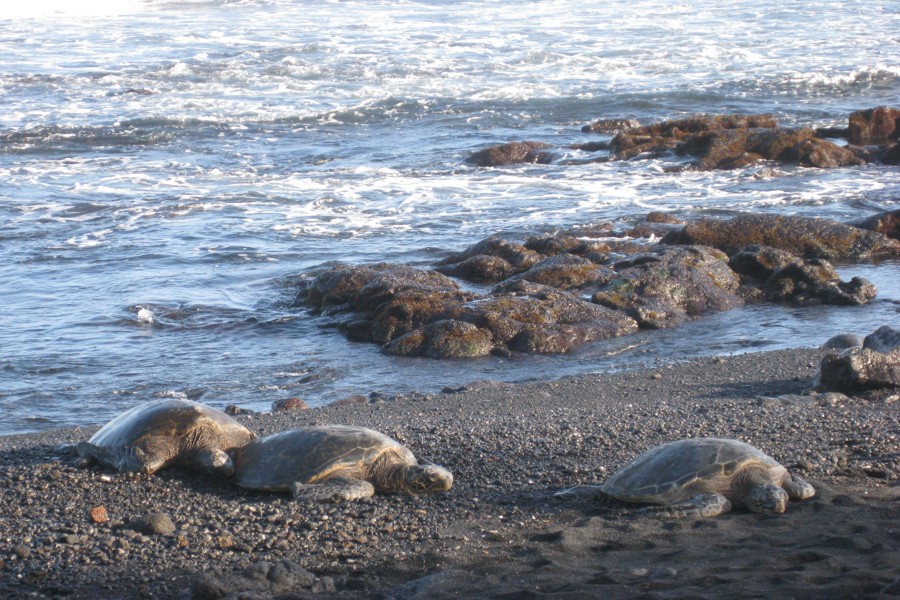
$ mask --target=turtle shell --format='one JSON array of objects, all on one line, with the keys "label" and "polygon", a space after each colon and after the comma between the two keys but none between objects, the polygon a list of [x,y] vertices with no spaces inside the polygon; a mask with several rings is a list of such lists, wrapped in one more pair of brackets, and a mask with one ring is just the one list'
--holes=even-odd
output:
[{"label": "turtle shell", "polygon": [[313,484],[334,476],[365,479],[372,464],[387,453],[397,464],[415,465],[417,461],[411,451],[384,434],[364,427],[337,425],[302,427],[257,439],[240,449],[235,456],[236,482],[240,487],[268,490],[288,490],[293,483]]},{"label": "turtle shell", "polygon": [[686,501],[695,494],[716,492],[732,499],[731,482],[736,473],[749,466],[762,466],[769,469],[774,481],[779,481],[788,472],[776,460],[754,447],[736,440],[713,438],[691,438],[672,442],[655,447],[640,455],[600,485],[603,492],[620,500],[668,505]]},{"label": "turtle shell", "polygon": [[99,446],[110,447],[125,447],[134,446],[149,438],[166,438],[178,440],[204,427],[210,427],[214,430],[224,432],[232,429],[246,431],[248,441],[250,437],[249,431],[228,415],[223,412],[193,401],[174,399],[150,402],[136,406],[108,422],[89,439],[89,443]]},{"label": "turtle shell", "polygon": [[203,461],[194,463],[205,452],[226,452],[249,442],[254,436],[248,429],[223,412],[193,401],[170,399],[141,404],[120,415],[98,430],[89,440],[78,445],[77,451],[83,458],[96,460],[121,471],[140,471],[150,474],[161,468],[171,465],[182,465],[209,468]]}]

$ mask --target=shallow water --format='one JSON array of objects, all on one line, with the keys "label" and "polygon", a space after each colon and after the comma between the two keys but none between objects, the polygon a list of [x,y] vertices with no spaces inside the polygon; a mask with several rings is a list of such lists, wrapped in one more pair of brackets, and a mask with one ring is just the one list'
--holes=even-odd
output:
[{"label": "shallow water", "polygon": [[292,304],[296,280],[330,264],[394,261],[424,265],[501,230],[519,238],[566,225],[600,221],[631,222],[652,209],[687,217],[754,211],[821,216],[848,222],[898,206],[900,170],[877,166],[827,170],[766,166],[715,173],[666,173],[670,160],[478,169],[463,163],[473,150],[519,138],[561,144],[599,139],[579,130],[595,118],[636,118],[646,122],[698,113],[774,113],[784,125],[840,125],[853,110],[897,102],[900,93],[900,7],[895,2],[741,1],[715,6],[643,0],[623,5],[561,1],[410,2],[270,0],[64,3],[40,0],[0,11],[0,301],[0,384],[1,434],[101,422],[142,400],[171,396],[264,409],[275,399],[298,395],[314,405],[369,391],[433,390],[474,379],[522,380],[617,368],[707,354],[818,345],[836,332],[868,333],[883,323],[900,323],[898,262],[839,268],[844,279],[859,273],[879,285],[879,298],[868,307],[795,309],[767,305],[744,308],[679,327],[586,346],[571,354],[440,362],[382,356],[373,345],[353,343]]}]

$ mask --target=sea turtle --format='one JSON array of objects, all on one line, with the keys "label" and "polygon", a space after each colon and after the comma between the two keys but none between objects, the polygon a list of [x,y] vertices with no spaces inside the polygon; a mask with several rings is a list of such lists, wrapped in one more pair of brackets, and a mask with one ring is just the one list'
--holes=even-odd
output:
[{"label": "sea turtle", "polygon": [[80,457],[79,466],[88,466],[96,461],[123,472],[141,472],[149,475],[166,466],[178,465],[201,469],[227,478],[234,473],[234,464],[228,452],[246,444],[254,437],[249,430],[223,412],[193,401],[174,399],[149,402],[136,406],[112,420],[95,433],[87,442],[81,442],[74,447]]},{"label": "sea turtle", "polygon": [[279,491],[288,489],[296,499],[329,502],[360,499],[372,496],[375,492],[386,493],[420,494],[450,490],[454,478],[448,470],[432,463],[418,461],[410,450],[384,434],[364,427],[337,425],[324,425],[299,428],[256,439],[235,453],[236,484],[245,488]]},{"label": "sea turtle", "polygon": [[650,507],[640,511],[662,517],[711,517],[730,511],[733,505],[742,505],[754,511],[769,514],[785,512],[788,499],[806,499],[815,495],[815,489],[808,482],[791,474],[776,460],[750,445],[736,440],[712,438],[694,438],[675,441],[652,448],[639,456],[599,486],[581,486],[557,492],[557,497],[566,498],[582,495],[604,495],[625,501],[664,505],[662,508]]}]

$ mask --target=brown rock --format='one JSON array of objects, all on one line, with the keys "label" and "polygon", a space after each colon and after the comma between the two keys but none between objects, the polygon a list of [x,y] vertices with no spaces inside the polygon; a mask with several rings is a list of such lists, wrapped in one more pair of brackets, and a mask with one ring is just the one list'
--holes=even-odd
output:
[{"label": "brown rock", "polygon": [[582,127],[582,132],[591,133],[615,133],[619,131],[623,131],[640,127],[640,123],[635,119],[600,119]]},{"label": "brown rock", "polygon": [[486,167],[525,163],[536,163],[547,164],[552,161],[553,155],[547,149],[551,147],[549,143],[531,141],[511,142],[475,152],[466,161],[479,166]]},{"label": "brown rock", "polygon": [[819,371],[816,377],[816,390],[820,391],[853,392],[886,388],[900,388],[900,347],[884,354],[868,348],[852,348],[840,354],[826,356],[821,361]]},{"label": "brown rock", "polygon": [[469,358],[489,355],[494,346],[490,332],[467,322],[447,319],[430,323],[391,342],[385,349],[386,353],[409,356],[425,356],[433,358]]},{"label": "brown rock", "polygon": [[477,283],[495,283],[517,273],[525,271],[539,262],[543,258],[540,254],[520,244],[512,242],[498,236],[491,236],[458,253],[453,254],[440,262],[437,270],[441,273],[458,277]]},{"label": "brown rock", "polygon": [[711,248],[691,247],[672,252],[664,246],[644,254],[639,254],[615,264],[617,276],[592,296],[592,301],[601,305],[626,312],[645,328],[661,328],[674,326],[691,318],[712,312],[728,310],[744,303],[737,294],[740,283],[737,276],[728,266],[726,255]]},{"label": "brown rock", "polygon": [[900,109],[881,106],[871,109],[856,111],[849,116],[849,143],[860,145],[885,144],[900,138]]},{"label": "brown rock", "polygon": [[900,209],[893,211],[874,215],[862,221],[855,224],[855,226],[864,229],[883,234],[893,239],[900,240]]},{"label": "brown rock", "polygon": [[900,243],[883,235],[826,219],[806,217],[762,214],[745,214],[726,220],[704,218],[688,224],[679,232],[674,232],[663,239],[663,243],[689,244],[712,246],[732,255],[749,245],[764,245],[786,251],[805,258],[846,259],[864,259],[900,256]]},{"label": "brown rock", "polygon": [[309,409],[308,404],[302,399],[295,397],[277,400],[272,403],[272,412],[281,412],[297,410],[305,410]]},{"label": "brown rock", "polygon": [[109,521],[109,517],[107,509],[103,505],[97,506],[90,509],[89,514],[92,522],[98,524],[106,523]]}]

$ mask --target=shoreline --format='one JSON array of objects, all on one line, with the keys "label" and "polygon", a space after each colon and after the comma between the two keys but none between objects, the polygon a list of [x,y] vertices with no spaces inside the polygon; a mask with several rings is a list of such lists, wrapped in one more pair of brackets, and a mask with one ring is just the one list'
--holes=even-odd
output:
[{"label": "shoreline", "polygon": [[[0,508],[0,594],[6,598],[218,598],[248,590],[259,597],[426,598],[523,596],[631,598],[893,596],[900,590],[900,404],[832,396],[806,396],[823,350],[799,349],[696,359],[657,367],[520,384],[480,382],[439,394],[403,394],[390,401],[238,416],[255,434],[266,434],[308,424],[346,423],[378,429],[408,446],[417,456],[451,468],[457,481],[450,493],[421,497],[380,496],[355,503],[310,506],[293,502],[285,494],[253,492],[174,468],[149,477],[118,474],[105,469],[75,470],[71,456],[58,461],[55,446],[88,438],[93,428],[57,430],[0,437],[0,478],[5,499]],[[819,492],[811,500],[789,503],[787,514],[771,517],[740,510],[701,522],[634,518],[632,506],[612,500],[559,502],[552,492],[574,485],[599,482],[642,451],[666,441],[696,436],[732,437],[751,443],[813,483]],[[135,529],[143,517],[156,512],[168,514],[175,528],[159,534]],[[108,511],[109,522],[93,523],[89,511],[101,505]]]}]

